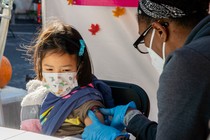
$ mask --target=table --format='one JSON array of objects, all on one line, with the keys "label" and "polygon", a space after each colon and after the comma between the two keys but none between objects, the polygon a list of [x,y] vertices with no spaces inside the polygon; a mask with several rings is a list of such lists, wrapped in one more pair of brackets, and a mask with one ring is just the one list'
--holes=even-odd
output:
[{"label": "table", "polygon": [[4,115],[0,114],[0,122],[4,121],[3,122],[2,124],[7,127],[14,128],[19,128],[20,126],[20,112],[21,108],[20,104],[23,98],[27,93],[26,90],[9,86],[3,87],[5,88],[0,89],[0,100],[1,104],[0,105],[2,105],[3,114]]},{"label": "table", "polygon": [[82,140],[79,138],[73,137],[59,138],[51,136],[48,136],[44,135],[31,132],[29,132],[21,130],[9,128],[4,127],[0,127],[0,140]]}]

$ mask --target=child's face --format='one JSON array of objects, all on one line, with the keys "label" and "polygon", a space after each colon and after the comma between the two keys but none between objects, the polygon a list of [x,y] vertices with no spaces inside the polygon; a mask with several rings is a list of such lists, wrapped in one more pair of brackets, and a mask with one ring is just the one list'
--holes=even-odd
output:
[{"label": "child's face", "polygon": [[48,52],[45,56],[42,61],[42,72],[51,73],[57,73],[72,72],[76,72],[77,70],[77,56],[75,55],[71,55],[66,53],[64,54],[56,53],[52,53]]}]

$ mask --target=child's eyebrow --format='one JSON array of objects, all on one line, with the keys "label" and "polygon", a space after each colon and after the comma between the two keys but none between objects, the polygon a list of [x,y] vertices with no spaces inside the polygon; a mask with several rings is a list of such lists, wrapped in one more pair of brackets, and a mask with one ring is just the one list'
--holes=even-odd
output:
[{"label": "child's eyebrow", "polygon": [[[60,66],[63,67],[72,67],[72,65],[71,64],[67,64],[67,65]],[[55,67],[53,66],[48,64],[44,64],[44,66],[51,67]]]},{"label": "child's eyebrow", "polygon": [[72,67],[72,65],[70,64],[66,65],[61,66],[63,67]]},{"label": "child's eyebrow", "polygon": [[44,66],[50,67],[54,67],[53,66],[46,64],[44,64]]}]

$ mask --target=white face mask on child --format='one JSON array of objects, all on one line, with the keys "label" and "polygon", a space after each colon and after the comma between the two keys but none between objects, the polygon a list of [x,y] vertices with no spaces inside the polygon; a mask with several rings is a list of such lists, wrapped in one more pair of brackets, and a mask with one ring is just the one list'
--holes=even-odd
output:
[{"label": "white face mask on child", "polygon": [[163,43],[162,50],[163,58],[161,58],[153,49],[152,51],[152,46],[155,33],[155,29],[153,29],[151,37],[150,44],[149,48],[147,48],[148,51],[152,61],[152,64],[159,74],[161,74],[163,70],[163,66],[165,61],[165,42]]},{"label": "white face mask on child", "polygon": [[60,73],[45,73],[43,72],[42,74],[45,81],[43,83],[44,86],[53,94],[59,97],[62,97],[68,94],[71,90],[77,86],[78,86],[77,80],[76,78],[77,72]]}]

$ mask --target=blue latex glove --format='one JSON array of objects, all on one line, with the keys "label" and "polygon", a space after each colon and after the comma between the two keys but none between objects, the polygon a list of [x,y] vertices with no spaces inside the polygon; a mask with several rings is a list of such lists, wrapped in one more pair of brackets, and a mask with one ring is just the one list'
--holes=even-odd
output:
[{"label": "blue latex glove", "polygon": [[126,133],[122,133],[118,130],[112,127],[102,124],[98,119],[93,112],[89,110],[88,113],[89,118],[92,120],[92,124],[86,127],[85,128],[83,133],[82,134],[82,139],[87,140],[115,140],[116,137],[121,136],[129,137],[130,136]]},{"label": "blue latex glove", "polygon": [[128,108],[131,108],[136,109],[136,106],[134,102],[132,101],[130,102],[126,105],[120,105],[110,109],[100,108],[101,113],[105,115],[112,116],[112,118],[110,126],[111,126],[121,131],[125,128],[124,119],[124,115],[125,117]]}]

